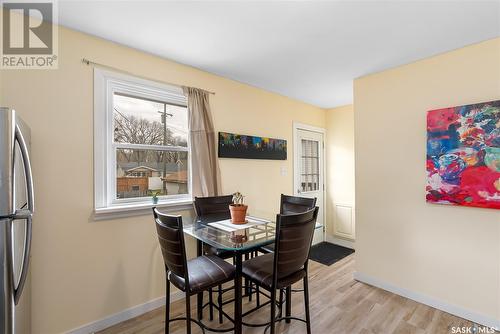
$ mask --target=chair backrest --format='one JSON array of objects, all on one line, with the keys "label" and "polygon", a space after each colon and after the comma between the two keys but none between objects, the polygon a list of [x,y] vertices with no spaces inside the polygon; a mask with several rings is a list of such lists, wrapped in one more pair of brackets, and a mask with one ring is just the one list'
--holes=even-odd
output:
[{"label": "chair backrest", "polygon": [[280,214],[277,215],[277,222],[274,261],[274,277],[275,281],[298,271],[302,269],[306,269],[311,245],[312,241],[319,208],[314,208],[302,213],[286,215]]},{"label": "chair backrest", "polygon": [[198,216],[203,216],[213,214],[229,214],[230,212],[229,205],[232,204],[232,195],[226,195],[224,196],[200,197],[195,197],[194,204],[196,212]]},{"label": "chair backrest", "polygon": [[165,265],[170,272],[180,277],[185,279],[186,285],[187,287],[189,283],[188,278],[187,263],[183,231],[182,217],[180,216],[167,215],[160,212],[155,208],[153,208],[153,212],[155,220],[158,237]]},{"label": "chair backrest", "polygon": [[285,214],[302,213],[306,211],[310,210],[314,208],[316,204],[316,198],[307,198],[303,197],[291,196],[281,194],[280,214]]}]

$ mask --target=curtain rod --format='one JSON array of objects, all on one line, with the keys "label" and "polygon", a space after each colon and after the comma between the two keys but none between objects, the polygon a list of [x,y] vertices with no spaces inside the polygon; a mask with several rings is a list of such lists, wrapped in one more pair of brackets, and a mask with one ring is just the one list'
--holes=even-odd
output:
[{"label": "curtain rod", "polygon": [[[158,82],[159,83],[180,87],[182,86],[174,83],[173,83],[157,80],[148,78],[135,74],[131,72],[127,71],[108,65],[103,64],[96,62],[90,60],[85,58],[82,58],[82,63],[83,63],[90,66],[91,65],[103,67],[119,71],[126,74],[141,78],[142,79]],[[196,88],[211,94],[215,95],[215,92],[209,91],[204,89]],[[193,87],[191,88],[195,88],[197,87]]]}]

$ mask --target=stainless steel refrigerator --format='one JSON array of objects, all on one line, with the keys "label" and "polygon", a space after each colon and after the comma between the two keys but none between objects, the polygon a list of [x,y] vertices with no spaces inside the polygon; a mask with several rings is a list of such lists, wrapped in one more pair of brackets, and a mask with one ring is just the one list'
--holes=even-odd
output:
[{"label": "stainless steel refrigerator", "polygon": [[29,265],[32,230],[32,216],[34,208],[34,199],[30,157],[30,129],[19,117],[14,110],[6,108],[0,108],[0,269],[0,333],[11,334],[22,334],[31,333],[31,306]]}]

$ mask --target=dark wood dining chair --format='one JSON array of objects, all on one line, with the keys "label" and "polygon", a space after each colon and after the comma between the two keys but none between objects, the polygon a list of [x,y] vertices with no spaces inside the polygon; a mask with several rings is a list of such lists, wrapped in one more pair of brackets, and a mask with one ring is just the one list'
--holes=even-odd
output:
[{"label": "dark wood dining chair", "polygon": [[[312,209],[315,207],[317,199],[316,197],[312,198],[292,196],[281,194],[280,203],[280,214],[287,214],[302,213]],[[279,301],[281,307],[285,303],[288,313],[291,308],[291,294],[292,290],[290,286],[286,291],[280,290]],[[263,246],[258,250],[263,253],[274,253],[274,244],[275,243]],[[283,302],[286,296],[286,303]],[[282,309],[280,306],[280,316]],[[296,290],[300,292],[302,290]]]},{"label": "dark wood dining chair", "polygon": [[[163,214],[159,212],[155,207],[153,211],[159,241],[164,261],[166,273],[166,300],[165,323],[165,333],[168,334],[170,322],[182,320],[186,320],[187,333],[191,334],[191,322],[195,322],[205,333],[205,326],[200,322],[191,318],[190,297],[199,293],[220,285],[234,279],[235,273],[235,267],[222,259],[214,255],[203,255],[188,261],[186,257],[186,253],[183,230],[182,217]],[[185,300],[186,306],[186,317],[170,319],[170,283],[186,294]]]},{"label": "dark wood dining chair", "polygon": [[[230,219],[230,212],[229,205],[232,204],[232,195],[224,195],[222,196],[195,197],[194,204],[195,211],[198,217],[216,216],[220,219]],[[202,248],[203,254],[215,255],[223,259],[229,259],[234,256],[233,252],[225,250],[218,249],[214,247],[203,243]],[[218,301],[219,307],[222,307],[222,292],[224,291],[220,285],[218,288]],[[213,306],[210,304],[210,320],[213,320]],[[212,303],[212,289],[208,290],[209,296],[209,303]],[[219,312],[219,323],[223,323],[223,317],[222,312]],[[198,312],[202,317],[201,302],[199,300],[198,305],[199,310]]]},{"label": "dark wood dining chair", "polygon": [[[270,292],[271,305],[270,324],[271,334],[275,334],[275,325],[277,321],[286,320],[298,320],[306,323],[307,329],[307,334],[311,333],[309,305],[308,276],[308,260],[319,208],[316,207],[303,213],[291,214],[277,214],[277,221],[275,247],[275,252],[256,257],[244,262],[242,269],[243,276]],[[304,290],[305,320],[294,317],[288,312],[285,317],[276,317],[276,294],[277,290],[287,289],[300,280],[303,280]]]},{"label": "dark wood dining chair", "polygon": [[[292,196],[281,194],[280,207],[280,214],[285,214],[302,213],[306,211],[310,210],[315,207],[317,199],[315,198],[308,198],[304,197]],[[259,251],[265,253],[269,253],[274,252],[274,244],[272,244],[261,247]]]},{"label": "dark wood dining chair", "polygon": [[[223,195],[221,196],[199,197],[195,197],[194,202],[194,206],[197,216],[202,217],[215,216],[219,219],[230,219],[230,212],[229,205],[233,203],[233,195]],[[230,251],[218,249],[212,246],[204,244],[203,247],[203,253],[216,255],[224,259],[229,259],[234,257],[234,253]],[[228,290],[218,286],[218,298],[219,308],[222,301],[222,293]],[[252,297],[252,287],[248,287],[248,282],[245,282],[246,293],[251,301]],[[210,306],[210,320],[213,320],[213,313],[212,306]],[[223,323],[223,318],[221,312],[219,312],[219,323]],[[209,299],[211,302],[212,296],[212,291],[209,291]],[[245,260],[249,259],[250,254],[245,254]],[[260,304],[259,294],[257,294],[257,302]],[[256,249],[250,253],[257,253]],[[200,315],[201,311],[199,311]]]},{"label": "dark wood dining chair", "polygon": [[195,211],[198,216],[202,216],[216,214],[223,214],[227,213],[229,217],[230,212],[229,209],[229,205],[232,204],[232,195],[225,195],[221,196],[201,197],[195,197],[194,203]]},{"label": "dark wood dining chair", "polygon": [[[208,216],[220,216],[220,219],[230,219],[230,212],[229,205],[233,203],[232,200],[232,195],[225,195],[223,196],[199,197],[195,197],[194,204],[195,209],[197,216],[201,217]],[[225,259],[233,257],[233,253],[229,251],[221,250],[211,246],[207,245],[203,245],[203,249],[205,253],[210,254],[216,255],[220,257]]]},{"label": "dark wood dining chair", "polygon": [[312,198],[292,196],[281,194],[280,209],[280,214],[286,214],[301,213],[309,210],[315,207],[317,199],[316,197]]}]

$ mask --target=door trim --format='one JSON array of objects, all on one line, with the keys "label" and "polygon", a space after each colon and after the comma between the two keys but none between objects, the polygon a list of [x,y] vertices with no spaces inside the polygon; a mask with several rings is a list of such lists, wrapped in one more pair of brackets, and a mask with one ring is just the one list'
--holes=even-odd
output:
[{"label": "door trim", "polygon": [[322,187],[322,193],[323,199],[322,203],[323,207],[323,240],[326,240],[326,226],[327,222],[326,201],[326,148],[326,129],[294,121],[293,124],[293,188],[294,186],[293,192],[294,196],[301,196],[298,192],[300,180],[299,180],[297,171],[300,170],[298,166],[299,162],[296,158],[296,152],[298,152],[298,130],[304,130],[314,132],[321,133],[323,137],[323,146],[321,152],[322,152],[323,160],[322,166],[323,170]]}]

